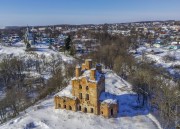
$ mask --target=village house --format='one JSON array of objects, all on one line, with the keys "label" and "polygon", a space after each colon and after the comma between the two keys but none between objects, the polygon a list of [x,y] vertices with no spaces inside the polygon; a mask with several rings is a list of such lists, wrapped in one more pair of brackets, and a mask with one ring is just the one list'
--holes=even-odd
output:
[{"label": "village house", "polygon": [[85,113],[92,113],[97,115],[101,115],[107,118],[113,117],[117,117],[118,111],[118,105],[117,100],[112,99],[108,99],[106,98],[105,87],[105,77],[103,72],[102,71],[102,66],[99,64],[96,65],[96,68],[92,68],[92,59],[88,59],[82,64],[81,68],[80,66],[76,66],[76,68],[75,72],[76,76],[71,80],[71,89],[70,94],[61,94],[61,92],[54,97],[55,107],[55,109],[63,109],[77,111],[81,111]]}]

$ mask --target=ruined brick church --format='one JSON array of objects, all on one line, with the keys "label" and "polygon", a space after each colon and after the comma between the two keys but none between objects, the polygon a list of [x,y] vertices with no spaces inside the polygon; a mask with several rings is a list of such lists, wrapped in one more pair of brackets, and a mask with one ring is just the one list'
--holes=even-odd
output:
[{"label": "ruined brick church", "polygon": [[103,98],[102,95],[105,91],[105,77],[103,72],[102,71],[102,66],[99,64],[96,65],[96,68],[92,68],[92,60],[90,59],[86,59],[82,66],[76,66],[76,68],[75,72],[76,76],[71,80],[71,85],[67,87],[70,89],[68,94],[65,94],[66,92],[63,94],[55,95],[54,99],[55,105],[55,109],[64,109],[76,111],[81,111],[85,113],[92,113],[97,115],[101,115],[107,118],[113,117],[117,117],[118,109],[118,105],[116,100]]}]

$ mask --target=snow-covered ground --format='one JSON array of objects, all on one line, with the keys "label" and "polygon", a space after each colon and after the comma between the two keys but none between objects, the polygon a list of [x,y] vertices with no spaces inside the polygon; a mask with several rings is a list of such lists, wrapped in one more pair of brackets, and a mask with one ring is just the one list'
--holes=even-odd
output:
[{"label": "snow-covered ground", "polygon": [[27,57],[31,55],[33,54],[31,53],[34,53],[38,55],[38,56],[43,55],[47,58],[51,56],[52,54],[56,55],[61,56],[63,61],[69,61],[73,60],[73,58],[69,56],[70,57],[68,57],[61,53],[55,50],[49,49],[49,46],[46,44],[44,44],[40,43],[36,45],[32,45],[32,48],[36,48],[36,50],[34,51],[28,52],[24,51],[26,50],[26,47],[24,43],[22,42],[17,42],[19,43],[15,43],[10,46],[0,46],[0,56],[10,55],[11,56],[15,56],[22,57],[27,56]]},{"label": "snow-covered ground", "polygon": [[[169,50],[169,49],[165,47],[159,48],[155,48],[151,47],[153,48],[142,46],[138,48],[137,51],[138,54],[135,54],[135,57],[139,59],[143,58],[142,57],[142,52],[145,52],[145,56],[150,60],[155,62],[156,65],[164,68],[172,75],[177,77],[180,78],[180,68],[176,68],[173,66],[177,66],[180,67],[180,49],[178,50]],[[176,59],[173,61],[167,61],[163,58],[166,56],[167,56],[167,55],[171,57],[173,57]],[[159,54],[155,54],[151,53],[152,52],[150,51],[159,52]]]},{"label": "snow-covered ground", "polygon": [[[37,45],[32,45],[32,48],[34,48],[34,51],[26,51],[26,47],[24,43],[22,42],[18,42],[11,45],[12,46],[7,46],[1,45],[0,48],[0,60],[7,56],[10,57],[17,57],[26,60],[30,58],[30,59],[37,60],[41,60],[42,58],[46,58],[47,61],[57,60],[62,59],[62,61],[66,62],[70,62],[74,60],[71,56],[65,55],[61,52],[57,51],[58,50],[49,49],[49,45],[41,43],[35,44]],[[42,75],[39,75],[37,72],[33,71],[28,71],[28,74],[30,74],[30,76],[36,77],[40,76],[46,79],[47,79],[52,75],[48,75],[51,74],[44,71],[46,73],[42,73]],[[53,57],[54,55],[54,59]],[[25,71],[24,73],[26,73]],[[1,88],[0,91],[1,92]],[[1,96],[1,93],[0,94]]]},{"label": "snow-covered ground", "polygon": [[[19,116],[16,118],[11,120],[4,124],[0,126],[0,129],[29,129],[33,128],[40,129],[85,129],[83,128],[90,129],[156,129],[161,128],[159,124],[155,118],[150,114],[149,114],[147,109],[136,109],[137,104],[136,99],[137,101],[137,95],[131,91],[131,85],[125,81],[109,70],[105,70],[106,74],[105,76],[106,80],[106,92],[108,97],[111,98],[117,99],[119,103],[119,113],[117,118],[112,118],[108,119],[88,113],[68,111],[63,109],[54,109],[54,105],[53,96],[50,96],[44,100],[41,101],[35,105],[29,108]],[[72,88],[65,88],[66,90]]]},{"label": "snow-covered ground", "polygon": [[[3,58],[8,57],[17,57],[26,60],[29,58],[35,60],[41,60],[42,55],[45,59],[49,61],[51,60],[55,60],[51,58],[53,54],[56,60],[57,58],[57,61],[60,57],[63,61],[68,62],[72,62],[70,61],[74,60],[71,56],[67,56],[62,53],[59,52],[55,50],[49,49],[49,46],[46,44],[39,43],[39,44],[32,46],[32,48],[35,48],[35,51],[28,51],[30,52],[25,51],[26,49],[26,45],[22,42],[16,42],[18,43],[14,43],[10,46],[6,45],[2,43],[1,42],[0,49],[0,62]],[[40,77],[40,76],[46,79],[49,79],[47,78],[51,77],[51,73],[46,71],[42,71],[42,75],[41,75],[35,71],[31,70],[33,71],[24,71],[24,73],[30,77],[35,77],[33,78]],[[6,94],[5,91],[5,89],[0,87],[0,100],[4,98]]]}]

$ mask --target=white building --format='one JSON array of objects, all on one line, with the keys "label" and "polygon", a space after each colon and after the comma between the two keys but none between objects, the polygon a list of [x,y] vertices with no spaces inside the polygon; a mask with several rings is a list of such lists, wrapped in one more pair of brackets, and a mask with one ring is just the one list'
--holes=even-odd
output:
[{"label": "white building", "polygon": [[33,34],[28,26],[25,34],[25,41],[26,41],[31,44],[35,43],[34,42],[34,38]]}]

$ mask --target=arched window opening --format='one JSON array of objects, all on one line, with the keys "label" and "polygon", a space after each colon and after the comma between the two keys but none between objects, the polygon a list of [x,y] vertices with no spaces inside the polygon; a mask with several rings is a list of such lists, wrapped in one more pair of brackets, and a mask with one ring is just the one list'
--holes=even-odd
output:
[{"label": "arched window opening", "polygon": [[87,112],[87,108],[85,106],[84,111],[86,114]]},{"label": "arched window opening", "polygon": [[111,116],[113,116],[113,109],[111,109]]},{"label": "arched window opening", "polygon": [[69,110],[72,110],[72,108],[73,107],[69,106]]},{"label": "arched window opening", "polygon": [[86,94],[86,100],[89,100],[89,94]]},{"label": "arched window opening", "polygon": [[82,93],[79,93],[79,98],[82,99]]},{"label": "arched window opening", "polygon": [[61,104],[58,104],[58,108],[61,108]]},{"label": "arched window opening", "polygon": [[91,109],[91,113],[95,112],[94,111],[92,107]]}]

